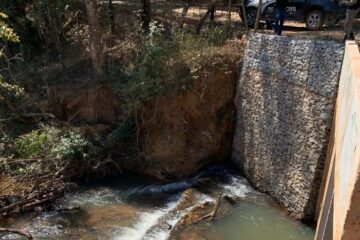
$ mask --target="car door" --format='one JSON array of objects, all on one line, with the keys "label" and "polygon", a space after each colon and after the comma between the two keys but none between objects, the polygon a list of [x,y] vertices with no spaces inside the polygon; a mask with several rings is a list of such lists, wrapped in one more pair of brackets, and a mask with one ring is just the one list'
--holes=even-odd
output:
[{"label": "car door", "polygon": [[[288,0],[288,5],[286,11],[286,20],[302,21],[304,18],[304,14],[307,2],[311,0]],[[263,4],[263,9],[264,7],[262,19],[265,20],[272,20],[274,19],[276,4],[276,0],[271,0],[273,1],[265,1],[265,4]]]},{"label": "car door", "polygon": [[305,19],[304,18],[305,10],[309,0],[288,0],[287,15],[287,19],[292,20],[296,20],[296,21]]},{"label": "car door", "polygon": [[271,0],[269,1],[265,1],[263,4],[262,9],[263,7],[262,20],[270,20],[268,21],[274,20],[275,16],[275,12],[276,0]]}]

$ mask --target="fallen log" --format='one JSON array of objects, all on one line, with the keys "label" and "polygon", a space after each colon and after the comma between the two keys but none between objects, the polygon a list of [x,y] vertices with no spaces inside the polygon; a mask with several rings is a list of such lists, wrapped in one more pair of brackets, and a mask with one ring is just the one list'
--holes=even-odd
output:
[{"label": "fallen log", "polygon": [[20,235],[32,240],[33,238],[31,234],[26,232],[23,230],[14,229],[6,228],[0,228],[0,233],[11,233]]}]

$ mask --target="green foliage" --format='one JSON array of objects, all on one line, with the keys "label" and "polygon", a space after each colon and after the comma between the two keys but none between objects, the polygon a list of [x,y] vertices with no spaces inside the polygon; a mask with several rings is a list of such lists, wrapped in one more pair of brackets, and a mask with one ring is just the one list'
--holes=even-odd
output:
[{"label": "green foliage", "polygon": [[85,160],[88,158],[90,149],[92,147],[90,142],[80,136],[72,132],[70,132],[60,137],[59,141],[55,144],[53,145],[51,150],[50,151],[50,156],[54,159],[59,161],[57,162],[66,161],[80,161]]},{"label": "green foliage", "polygon": [[[13,104],[19,103],[23,99],[25,92],[24,94],[24,89],[16,85],[10,84],[4,81],[0,73],[0,114],[5,114],[4,109],[9,110]],[[7,50],[7,43],[19,43],[20,41],[19,37],[12,28],[10,28],[6,21],[8,20],[8,16],[0,11],[0,61],[3,58],[7,59],[5,53]]]},{"label": "green foliage", "polygon": [[173,31],[166,29],[162,24],[155,22],[151,22],[150,27],[150,31],[148,35],[137,35],[138,39],[134,38],[128,46],[134,53],[122,61],[127,64],[121,64],[122,70],[112,66],[108,69],[109,77],[112,81],[114,89],[120,92],[125,101],[126,108],[131,111],[140,104],[150,99],[154,96],[164,94],[171,90],[185,90],[189,88],[193,79],[199,77],[198,71],[205,65],[209,64],[222,63],[222,59],[216,56],[218,47],[222,46],[229,37],[237,32],[225,26],[215,26],[204,29],[201,36],[179,30]]},{"label": "green foliage", "polygon": [[29,60],[45,50],[50,50],[49,53],[56,54],[61,54],[62,49],[67,41],[67,33],[69,30],[80,22],[86,22],[86,15],[82,14],[78,14],[83,10],[84,2],[80,0],[17,0],[0,0],[0,12],[4,12],[8,17],[8,22],[11,23],[11,26],[20,37],[21,41],[17,50],[21,53],[25,60]]},{"label": "green foliage", "polygon": [[220,46],[224,44],[229,38],[231,38],[234,33],[234,29],[232,29],[228,26],[208,26],[202,33],[202,37],[207,40],[210,44],[212,44],[216,46]]},{"label": "green foliage", "polygon": [[7,83],[2,79],[1,74],[0,77],[0,107],[3,102],[12,103],[20,103],[23,98],[25,93],[23,88],[20,87],[16,85]]},{"label": "green foliage", "polygon": [[[0,39],[4,41],[16,43],[19,43],[20,41],[19,36],[15,33],[13,29],[9,27],[9,25],[5,22],[8,20],[8,16],[5,14],[1,12],[0,13]],[[0,58],[1,56],[1,51],[0,53]]]},{"label": "green foliage", "polygon": [[[66,166],[71,165],[76,166],[84,164],[95,154],[97,153],[97,148],[89,141],[71,131],[66,131],[64,132],[55,127],[43,126],[41,128],[22,135],[15,139],[13,144],[9,143],[9,139],[0,139],[0,170],[2,170],[6,173],[11,175],[34,174],[41,174],[47,171],[57,171]],[[13,167],[17,165],[11,165],[12,160],[16,160],[17,159],[23,159],[26,164],[24,164],[19,167]],[[25,162],[30,159],[36,159],[33,161]],[[8,148],[6,151],[3,149]]]},{"label": "green foliage", "polygon": [[4,13],[8,16],[7,22],[16,33],[18,34],[21,41],[20,43],[15,45],[11,43],[12,52],[18,52],[26,59],[27,59],[36,55],[41,47],[42,41],[39,34],[41,31],[37,31],[35,24],[32,23],[31,19],[31,14],[29,14],[29,10],[31,10],[31,4],[29,0],[0,0],[0,11]]},{"label": "green foliage", "polygon": [[127,79],[120,87],[121,92],[129,104],[134,105],[147,100],[157,94],[161,94],[167,91],[168,89],[186,86],[187,83],[190,78],[190,69],[182,55],[181,48],[181,43],[176,39],[170,38],[162,34],[162,25],[158,28],[152,24],[150,28],[150,37],[144,40],[134,66]]},{"label": "green foliage", "polygon": [[49,138],[48,134],[37,131],[32,131],[29,133],[21,136],[16,140],[15,144],[16,150],[20,156],[26,158],[33,157],[37,157],[41,154],[43,146],[48,139]]}]

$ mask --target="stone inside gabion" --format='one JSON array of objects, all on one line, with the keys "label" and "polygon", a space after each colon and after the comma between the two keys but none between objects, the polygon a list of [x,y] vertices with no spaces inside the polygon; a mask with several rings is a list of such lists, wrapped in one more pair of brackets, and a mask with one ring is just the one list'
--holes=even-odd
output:
[{"label": "stone inside gabion", "polygon": [[237,124],[234,139],[233,161],[237,164],[252,184],[261,190],[269,193],[273,198],[279,202],[295,217],[299,219],[313,219],[315,211],[319,187],[321,183],[322,173],[330,131],[334,106],[343,57],[344,49],[343,45],[332,41],[293,38],[254,33],[250,36],[243,63],[240,78],[238,82],[236,102],[237,108]]}]

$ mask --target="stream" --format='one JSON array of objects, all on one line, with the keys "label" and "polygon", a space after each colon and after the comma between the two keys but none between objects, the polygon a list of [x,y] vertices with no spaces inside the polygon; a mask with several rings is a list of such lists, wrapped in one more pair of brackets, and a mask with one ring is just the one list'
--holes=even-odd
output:
[{"label": "stream", "polygon": [[[214,166],[185,181],[165,184],[134,175],[124,175],[119,177],[86,184],[78,191],[67,195],[56,202],[56,210],[45,212],[39,215],[34,213],[15,218],[9,219],[5,226],[15,228],[24,228],[33,235],[34,239],[99,239],[132,240],[192,239],[261,240],[309,240],[314,238],[314,232],[313,228],[291,218],[271,199],[267,195],[254,190],[243,177],[224,166]],[[199,205],[203,215],[197,216],[198,212],[193,213],[194,217],[200,217],[211,211],[219,194],[229,197],[230,201],[223,199],[219,211],[213,221],[209,219],[190,224],[178,225],[182,219]],[[0,235],[0,239],[22,239],[16,235],[12,234]],[[80,210],[66,211],[59,211],[71,207],[80,207]]]}]

